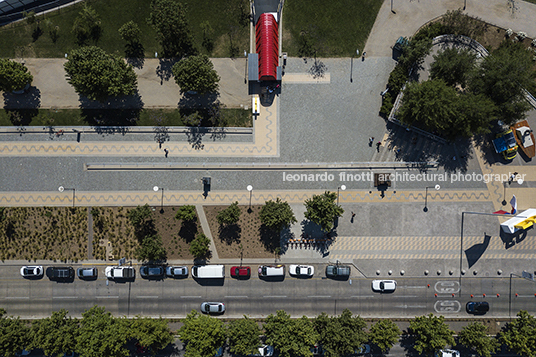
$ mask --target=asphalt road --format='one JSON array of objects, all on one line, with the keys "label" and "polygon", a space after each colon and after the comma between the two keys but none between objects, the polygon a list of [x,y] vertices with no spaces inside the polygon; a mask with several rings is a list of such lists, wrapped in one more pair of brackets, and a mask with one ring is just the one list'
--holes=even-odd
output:
[{"label": "asphalt road", "polygon": [[[99,278],[95,281],[82,281],[77,278],[71,283],[52,282],[46,277],[39,280],[27,280],[19,276],[19,266],[4,266],[0,286],[0,303],[11,315],[23,318],[40,318],[50,316],[51,312],[64,308],[73,316],[80,317],[81,313],[95,305],[103,306],[115,316],[134,316],[138,314],[155,317],[181,318],[192,310],[198,310],[202,301],[217,301],[226,303],[227,310],[223,317],[238,318],[244,315],[262,318],[281,309],[296,317],[304,315],[314,317],[320,313],[339,314],[346,308],[363,317],[404,317],[409,318],[430,313],[439,314],[449,317],[468,317],[464,305],[471,300],[488,300],[492,308],[486,317],[509,317],[509,304],[510,280],[508,276],[496,278],[463,278],[461,290],[459,278],[454,277],[396,278],[398,284],[395,293],[382,294],[371,291],[371,279],[358,278],[354,269],[352,278],[344,282],[324,278],[324,265],[317,265],[314,278],[303,279],[287,276],[281,281],[260,280],[254,270],[252,279],[239,281],[229,277],[216,281],[197,281],[190,277],[183,280],[166,279],[158,281],[148,281],[137,276],[134,282],[119,283],[107,280],[103,273],[104,267],[99,267]],[[515,277],[512,281],[512,293],[511,310],[513,315],[522,308],[532,314],[536,314],[535,296],[536,286],[533,282]]]}]

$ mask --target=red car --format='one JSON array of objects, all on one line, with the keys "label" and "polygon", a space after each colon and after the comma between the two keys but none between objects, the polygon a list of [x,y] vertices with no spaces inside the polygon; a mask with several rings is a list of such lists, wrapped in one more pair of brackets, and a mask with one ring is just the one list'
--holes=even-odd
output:
[{"label": "red car", "polygon": [[230,272],[232,277],[235,278],[243,279],[247,279],[249,278],[251,274],[251,270],[249,266],[232,266]]}]

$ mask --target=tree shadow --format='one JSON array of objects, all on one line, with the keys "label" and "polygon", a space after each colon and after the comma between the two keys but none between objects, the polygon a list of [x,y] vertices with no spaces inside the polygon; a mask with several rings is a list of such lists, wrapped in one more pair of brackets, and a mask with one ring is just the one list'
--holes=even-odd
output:
[{"label": "tree shadow", "polygon": [[181,223],[181,227],[179,231],[179,236],[182,238],[189,244],[194,240],[198,232],[198,225],[196,221],[184,221]]},{"label": "tree shadow", "polygon": [[15,94],[7,92],[3,92],[4,104],[4,109],[35,109],[40,107],[41,103],[41,95],[40,91],[37,87],[31,86],[22,94]]},{"label": "tree shadow", "polygon": [[127,43],[125,46],[125,50],[126,62],[134,67],[139,69],[143,68],[144,62],[144,48],[142,44],[138,42],[131,43]]},{"label": "tree shadow", "polygon": [[415,343],[415,340],[413,336],[409,334],[407,330],[404,330],[400,338],[400,344],[403,349],[404,349],[406,357],[407,356],[419,356],[420,354],[416,351],[414,347]]},{"label": "tree shadow", "polygon": [[161,82],[162,85],[164,81],[169,81],[169,80],[172,76],[172,69],[173,65],[177,62],[177,59],[171,58],[162,58],[160,59],[159,60],[159,64],[156,69],[156,75],[160,78]]},{"label": "tree shadow", "polygon": [[281,237],[280,232],[277,232],[269,228],[263,224],[259,229],[260,236],[260,240],[266,250],[272,253],[275,253],[277,248],[281,248]]},{"label": "tree shadow", "polygon": [[321,78],[323,78],[328,69],[326,65],[320,60],[318,60],[315,56],[313,63],[311,67],[308,71],[308,73],[312,75],[314,79]]},{"label": "tree shadow", "polygon": [[239,224],[230,224],[228,225],[220,225],[219,228],[219,238],[220,240],[228,245],[230,245],[234,243],[240,243],[241,241],[241,228],[237,225]]},{"label": "tree shadow", "polygon": [[210,139],[212,139],[212,141],[221,140],[225,139],[226,135],[226,131],[227,131],[225,127],[213,127],[209,129],[210,134]]},{"label": "tree shadow", "polygon": [[206,128],[194,127],[189,127],[187,132],[186,133],[188,142],[192,147],[193,149],[198,150],[203,150],[204,148],[204,144],[202,143],[202,139],[206,132]]},{"label": "tree shadow", "polygon": [[159,143],[160,148],[165,141],[169,141],[170,139],[169,132],[169,128],[165,126],[155,126],[153,129],[154,134],[155,134],[154,138],[157,143]]},{"label": "tree shadow", "polygon": [[95,101],[83,96],[79,97],[81,113],[82,119],[89,125],[94,126],[97,133],[104,133],[109,134],[120,133],[124,135],[128,130],[128,126],[134,126],[138,120],[144,104],[138,92],[133,95],[116,97],[104,102]]},{"label": "tree shadow", "polygon": [[476,244],[469,248],[465,250],[466,260],[467,258],[469,268],[471,268],[482,256],[486,250],[488,248],[491,237],[490,235],[485,234],[484,237],[484,241],[481,243]]}]

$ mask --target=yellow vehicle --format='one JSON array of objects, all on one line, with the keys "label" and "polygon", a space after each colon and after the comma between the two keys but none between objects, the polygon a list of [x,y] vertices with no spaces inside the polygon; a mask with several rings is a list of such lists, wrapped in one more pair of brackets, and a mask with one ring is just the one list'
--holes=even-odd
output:
[{"label": "yellow vehicle", "polygon": [[517,154],[518,146],[516,142],[515,137],[512,130],[510,129],[497,135],[497,138],[493,140],[493,145],[497,153],[502,153],[503,157],[507,160],[511,160],[515,158]]}]

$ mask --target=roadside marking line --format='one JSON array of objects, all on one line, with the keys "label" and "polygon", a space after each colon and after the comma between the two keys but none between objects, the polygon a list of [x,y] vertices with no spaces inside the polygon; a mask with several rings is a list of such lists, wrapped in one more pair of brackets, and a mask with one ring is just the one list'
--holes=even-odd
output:
[{"label": "roadside marking line", "polygon": [[201,296],[180,296],[180,298],[201,298]]}]

